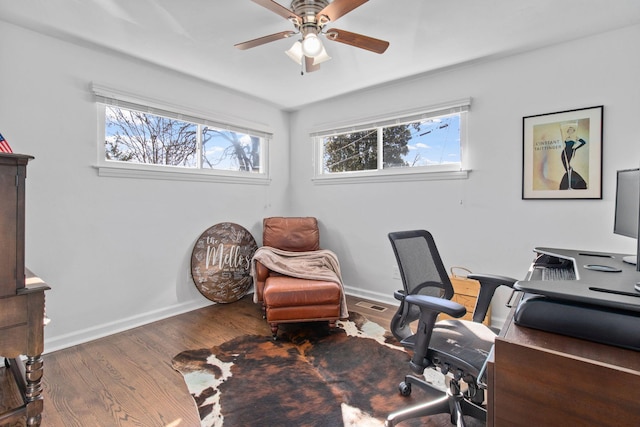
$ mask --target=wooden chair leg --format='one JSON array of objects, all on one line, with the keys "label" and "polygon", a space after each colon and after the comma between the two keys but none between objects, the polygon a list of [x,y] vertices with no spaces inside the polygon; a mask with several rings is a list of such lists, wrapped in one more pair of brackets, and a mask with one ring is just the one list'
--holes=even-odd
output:
[{"label": "wooden chair leg", "polygon": [[332,330],[336,328],[337,326],[337,320],[332,320],[330,321],[329,322],[329,328]]},{"label": "wooden chair leg", "polygon": [[272,335],[274,340],[277,339],[277,334],[279,327],[278,323],[270,323],[270,327],[272,332]]}]

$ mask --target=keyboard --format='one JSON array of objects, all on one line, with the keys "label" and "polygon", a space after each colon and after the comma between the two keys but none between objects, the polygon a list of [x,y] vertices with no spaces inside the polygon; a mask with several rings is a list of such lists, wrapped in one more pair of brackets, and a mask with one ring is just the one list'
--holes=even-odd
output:
[{"label": "keyboard", "polygon": [[575,272],[573,268],[568,268],[564,267],[562,268],[546,267],[541,269],[542,271],[542,280],[549,281],[572,280],[576,280]]}]

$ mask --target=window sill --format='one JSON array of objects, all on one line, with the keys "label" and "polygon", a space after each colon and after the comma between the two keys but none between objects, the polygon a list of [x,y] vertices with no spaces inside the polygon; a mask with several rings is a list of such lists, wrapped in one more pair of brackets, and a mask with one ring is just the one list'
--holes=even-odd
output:
[{"label": "window sill", "polygon": [[455,171],[407,172],[382,172],[378,171],[372,172],[358,172],[315,176],[312,180],[316,185],[342,184],[361,183],[397,182],[418,181],[451,180],[467,179],[469,174],[470,170],[457,170]]},{"label": "window sill", "polygon": [[215,173],[202,170],[188,170],[158,167],[149,168],[142,165],[98,165],[93,167],[97,170],[98,176],[103,177],[146,179],[180,181],[211,182],[238,184],[269,185],[271,181],[269,177],[263,174],[255,174],[251,176],[232,172],[221,172]]}]

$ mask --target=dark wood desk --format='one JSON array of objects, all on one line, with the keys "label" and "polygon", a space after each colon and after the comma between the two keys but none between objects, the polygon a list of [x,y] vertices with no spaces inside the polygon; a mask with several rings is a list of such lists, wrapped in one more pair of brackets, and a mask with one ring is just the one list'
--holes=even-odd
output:
[{"label": "dark wood desk", "polygon": [[[43,374],[43,361],[41,356],[43,352],[43,339],[45,298],[44,292],[50,288],[47,284],[27,270],[25,286],[17,291],[15,295],[0,298],[0,356],[5,357],[5,366],[10,369],[16,381],[22,400],[22,405],[0,414],[0,424],[26,418],[26,426],[40,426],[43,407],[41,379]],[[21,360],[20,355],[27,357],[25,361]]]},{"label": "dark wood desk", "polygon": [[488,364],[488,411],[487,426],[505,426],[640,426],[640,352],[569,337],[519,326],[513,323],[513,316],[519,296],[495,344],[494,358]]}]

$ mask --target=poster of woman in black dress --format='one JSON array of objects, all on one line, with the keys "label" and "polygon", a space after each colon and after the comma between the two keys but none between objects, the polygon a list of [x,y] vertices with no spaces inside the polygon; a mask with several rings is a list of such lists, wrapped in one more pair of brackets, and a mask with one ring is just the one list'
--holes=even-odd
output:
[{"label": "poster of woman in black dress", "polygon": [[590,166],[589,168],[590,146],[586,144],[589,139],[589,119],[576,119],[537,124],[533,126],[532,163],[532,188],[536,191],[585,190],[589,188]]},{"label": "poster of woman in black dress", "polygon": [[603,106],[594,107],[523,117],[523,166],[522,195],[523,199],[602,199],[602,128]]},{"label": "poster of woman in black dress", "polygon": [[578,137],[577,132],[578,122],[572,122],[568,123],[562,123],[560,126],[562,135],[564,139],[564,147],[561,154],[561,161],[564,168],[565,172],[560,182],[559,190],[585,190],[588,188],[587,183],[580,173],[574,169],[571,162],[574,158],[578,149],[579,149],[588,143],[582,138]]}]

